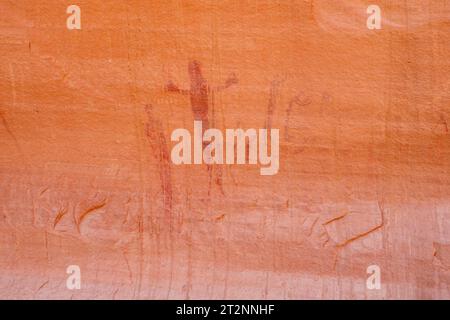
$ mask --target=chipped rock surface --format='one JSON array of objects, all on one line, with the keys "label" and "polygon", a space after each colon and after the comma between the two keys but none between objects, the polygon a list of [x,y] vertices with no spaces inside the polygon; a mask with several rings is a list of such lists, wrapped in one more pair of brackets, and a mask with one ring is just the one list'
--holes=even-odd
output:
[{"label": "chipped rock surface", "polygon": [[[450,3],[446,1],[371,1],[381,8],[381,29],[367,29],[367,1],[283,1],[208,1],[74,0],[81,10],[81,29],[67,29],[67,1],[0,0],[0,232],[0,298],[49,299],[351,299],[450,299],[450,28]],[[279,173],[264,177],[256,165],[173,165],[171,133],[178,128],[192,130],[194,119],[215,128],[279,128]],[[67,287],[68,266],[79,266],[81,277],[80,290]],[[381,271],[381,289],[369,289],[367,268],[374,265]]]}]

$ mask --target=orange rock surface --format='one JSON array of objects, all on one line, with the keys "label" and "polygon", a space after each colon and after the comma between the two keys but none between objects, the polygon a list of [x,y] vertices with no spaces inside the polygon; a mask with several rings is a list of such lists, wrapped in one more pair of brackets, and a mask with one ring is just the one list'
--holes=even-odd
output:
[{"label": "orange rock surface", "polygon": [[[450,2],[413,0],[333,1],[308,0],[284,1],[80,0],[74,1],[0,0],[0,287],[0,298],[45,299],[307,299],[450,299]],[[191,130],[194,119],[208,120],[210,128],[279,128],[280,132],[280,169],[277,175],[262,176],[253,165],[174,165],[171,161],[171,132],[179,127]],[[75,3],[81,10],[81,30],[68,30],[66,7]],[[370,31],[366,25],[370,3],[381,7],[382,29]],[[81,289],[70,290],[66,285],[68,265],[80,266]],[[380,266],[381,290],[367,289],[368,266]]]}]

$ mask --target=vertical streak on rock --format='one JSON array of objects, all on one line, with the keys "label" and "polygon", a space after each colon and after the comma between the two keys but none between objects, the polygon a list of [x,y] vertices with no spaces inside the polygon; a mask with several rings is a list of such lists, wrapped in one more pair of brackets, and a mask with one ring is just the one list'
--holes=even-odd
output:
[{"label": "vertical streak on rock", "polygon": [[164,218],[170,222],[170,230],[172,230],[172,200],[173,194],[172,189],[170,165],[170,157],[167,143],[160,122],[154,119],[152,112],[152,106],[148,105],[145,110],[147,114],[148,120],[146,128],[146,134],[149,142],[152,147],[152,150],[156,150],[155,156],[158,161],[161,185],[161,189],[163,194],[163,202]]},{"label": "vertical streak on rock", "polygon": [[174,252],[173,247],[173,225],[172,208],[173,192],[171,179],[170,158],[168,147],[160,121],[155,119],[153,115],[152,105],[147,105],[145,108],[148,120],[146,127],[146,135],[152,150],[156,151],[154,154],[158,163],[160,180],[163,197],[163,207],[164,217],[163,222],[169,224],[169,234],[170,260],[171,260],[169,288],[168,287],[167,298],[169,298],[171,289],[173,274],[173,256]]},{"label": "vertical streak on rock", "polygon": [[270,91],[269,101],[267,111],[267,115],[265,128],[270,131],[272,127],[273,117],[276,107],[277,98],[281,84],[284,82],[284,78],[280,80],[274,80],[271,82]]},{"label": "vertical streak on rock", "polygon": [[129,5],[127,2],[126,9],[126,16],[127,28],[126,32],[127,44],[127,53],[129,80],[129,88],[131,101],[134,106],[134,116],[135,132],[139,154],[139,174],[140,188],[139,193],[141,198],[140,205],[139,230],[139,239],[140,253],[139,272],[137,288],[136,287],[134,295],[136,295],[136,289],[138,297],[140,296],[142,283],[142,276],[144,269],[144,219],[145,197],[145,183],[142,171],[143,156],[142,155],[142,147],[141,145],[143,138],[140,127],[140,120],[138,115],[136,93],[137,95],[136,72],[133,72],[131,61],[130,48],[131,44],[130,37],[130,32]]}]

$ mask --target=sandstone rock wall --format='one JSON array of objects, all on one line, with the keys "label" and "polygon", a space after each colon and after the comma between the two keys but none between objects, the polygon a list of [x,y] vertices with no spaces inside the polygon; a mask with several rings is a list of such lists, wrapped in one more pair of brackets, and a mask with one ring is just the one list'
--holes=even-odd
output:
[{"label": "sandstone rock wall", "polygon": [[[450,59],[450,1],[332,0],[213,1],[75,0],[81,11],[81,29],[68,30],[66,9],[73,1],[0,0],[0,297],[34,299],[178,299],[306,299],[450,299]],[[173,165],[171,133],[178,128],[192,129],[195,118],[206,119],[213,128],[278,128],[280,132],[280,169],[276,175],[262,176],[255,165]],[[381,7],[381,29],[367,29],[367,8],[371,3]],[[67,289],[67,267],[80,266],[81,289]],[[381,273],[381,289],[367,288],[367,267],[376,265]],[[194,62],[202,76],[193,82]]]}]

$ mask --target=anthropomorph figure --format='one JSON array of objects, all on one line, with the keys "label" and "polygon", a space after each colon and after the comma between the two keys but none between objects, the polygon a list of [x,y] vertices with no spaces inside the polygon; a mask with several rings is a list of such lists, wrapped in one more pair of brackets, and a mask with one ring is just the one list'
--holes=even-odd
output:
[{"label": "anthropomorph figure", "polygon": [[[233,85],[238,83],[238,79],[233,72],[222,86],[214,87],[209,86],[207,81],[202,74],[201,65],[198,61],[194,60],[188,64],[188,70],[190,81],[190,88],[187,90],[181,89],[170,80],[166,85],[166,90],[169,92],[178,93],[190,96],[191,109],[192,109],[194,120],[198,121],[202,121],[203,132],[208,129],[210,125],[209,116],[209,100],[211,96],[211,104],[213,108],[211,111],[212,125],[214,127],[214,93],[230,87]],[[222,184],[222,174],[221,168],[217,168],[216,184],[220,186],[222,194],[223,193]],[[210,173],[210,181],[212,178],[212,168],[208,164],[208,170]],[[204,147],[208,144],[204,143]]]},{"label": "anthropomorph figure", "polygon": [[202,121],[203,129],[205,130],[209,128],[209,120],[208,116],[209,108],[209,95],[215,91],[219,91],[227,88],[239,82],[235,75],[232,73],[223,86],[213,88],[209,86],[206,80],[203,76],[200,63],[194,60],[189,63],[188,67],[188,71],[190,79],[190,90],[184,90],[181,89],[170,80],[166,86],[166,91],[184,94],[189,94],[190,98],[191,106],[194,117],[194,120]]}]

